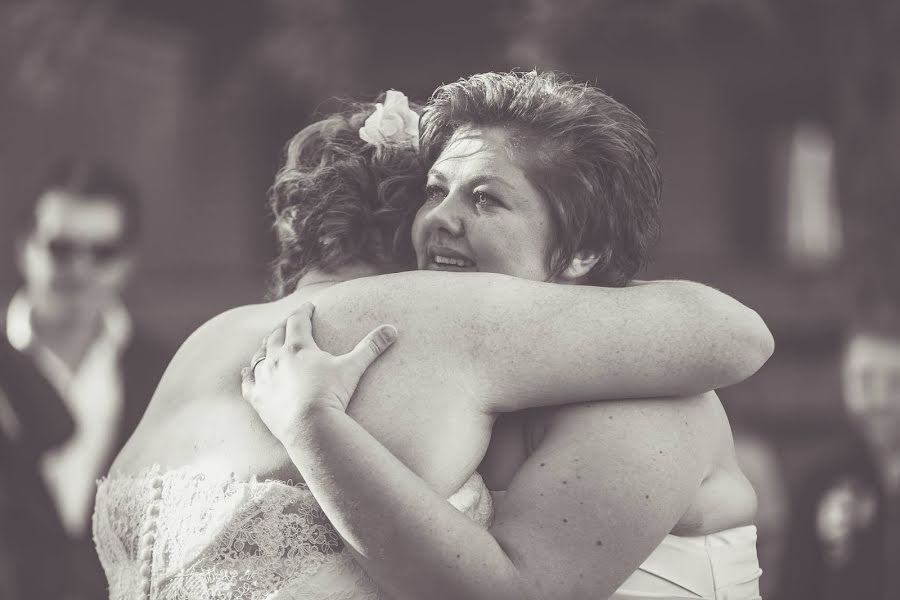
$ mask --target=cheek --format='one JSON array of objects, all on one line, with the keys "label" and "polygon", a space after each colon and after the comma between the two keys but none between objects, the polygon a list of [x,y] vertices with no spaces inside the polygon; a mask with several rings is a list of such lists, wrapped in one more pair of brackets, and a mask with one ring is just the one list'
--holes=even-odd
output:
[{"label": "cheek", "polygon": [[129,264],[125,262],[116,262],[100,270],[97,275],[97,280],[103,287],[117,289],[123,286],[128,280],[130,271]]},{"label": "cheek", "polygon": [[423,223],[426,212],[426,207],[422,205],[416,213],[411,226],[411,236],[414,249],[417,255],[419,255],[424,241],[424,228]]},{"label": "cheek", "polygon": [[46,253],[32,247],[28,247],[23,253],[21,261],[21,265],[24,276],[30,279],[44,280],[52,276],[54,271],[54,264],[51,258]]},{"label": "cheek", "polygon": [[498,219],[491,222],[475,222],[467,230],[468,243],[474,254],[479,265],[486,269],[531,278],[538,276],[537,271],[542,268],[541,241],[527,223],[516,219]]}]

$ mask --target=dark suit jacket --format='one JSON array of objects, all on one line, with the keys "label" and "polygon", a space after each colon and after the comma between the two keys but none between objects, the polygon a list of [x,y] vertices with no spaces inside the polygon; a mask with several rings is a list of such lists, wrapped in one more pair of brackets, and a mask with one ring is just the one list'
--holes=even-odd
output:
[{"label": "dark suit jacket", "polygon": [[792,561],[787,574],[791,584],[785,597],[800,600],[844,600],[855,598],[870,600],[885,600],[885,526],[889,500],[880,484],[878,474],[867,450],[860,440],[848,439],[841,454],[822,464],[809,475],[795,506],[791,548],[788,553]]},{"label": "dark suit jacket", "polygon": [[[0,335],[6,345],[8,367],[1,372],[11,388],[17,390],[11,401],[23,425],[24,437],[22,444],[30,450],[10,457],[8,471],[10,490],[17,480],[29,480],[28,489],[7,513],[7,519],[15,522],[18,514],[25,510],[37,511],[39,506],[45,521],[52,522],[47,531],[41,530],[29,540],[37,552],[47,550],[47,545],[62,548],[58,562],[65,562],[51,575],[54,581],[65,580],[65,598],[90,600],[107,597],[106,581],[90,535],[80,539],[69,539],[63,531],[49,495],[43,484],[38,467],[41,454],[61,442],[71,434],[73,425],[64,404],[34,366],[29,357],[10,348],[4,335]],[[105,473],[138,424],[172,355],[165,347],[136,328],[121,358],[124,406],[116,433],[116,442],[106,460]],[[33,575],[23,577],[26,581],[46,579],[34,572],[41,565],[25,566]],[[49,590],[37,595],[26,596],[54,599]],[[41,498],[37,504],[30,503],[29,498]],[[5,331],[5,324],[0,322],[1,331]]]},{"label": "dark suit jacket", "polygon": [[0,391],[21,426],[17,436],[0,428],[0,558],[4,563],[0,569],[4,580],[0,586],[4,598],[15,600],[34,598],[60,598],[64,588],[59,576],[69,568],[71,545],[39,470],[40,455],[61,443],[73,432],[74,423],[54,388],[45,380],[29,359],[10,346],[5,337],[0,335]]}]

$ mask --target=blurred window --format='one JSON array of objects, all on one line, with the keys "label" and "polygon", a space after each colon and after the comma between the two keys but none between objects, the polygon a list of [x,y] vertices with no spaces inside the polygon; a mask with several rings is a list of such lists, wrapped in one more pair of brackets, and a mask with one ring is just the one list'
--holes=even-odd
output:
[{"label": "blurred window", "polygon": [[804,269],[814,269],[829,266],[840,256],[842,248],[841,221],[837,203],[834,164],[834,142],[830,133],[818,124],[802,123],[793,128],[788,138],[787,160],[784,250],[788,263],[792,266]]}]

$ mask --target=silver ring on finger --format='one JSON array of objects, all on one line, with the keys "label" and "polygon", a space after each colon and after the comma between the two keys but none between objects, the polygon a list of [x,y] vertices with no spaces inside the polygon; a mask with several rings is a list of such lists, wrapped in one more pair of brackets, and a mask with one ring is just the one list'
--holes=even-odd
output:
[{"label": "silver ring on finger", "polygon": [[267,356],[264,354],[253,362],[251,366],[251,372],[255,372],[256,367],[262,362],[266,360]]}]

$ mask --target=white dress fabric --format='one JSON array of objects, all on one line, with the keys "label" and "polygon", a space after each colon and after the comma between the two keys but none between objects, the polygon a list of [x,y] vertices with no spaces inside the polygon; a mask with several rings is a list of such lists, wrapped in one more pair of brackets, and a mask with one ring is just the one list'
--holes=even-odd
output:
[{"label": "white dress fabric", "polygon": [[704,536],[686,537],[668,535],[647,559],[612,596],[609,600],[760,600],[759,579],[762,572],[758,563],[756,548],[756,526],[743,526]]},{"label": "white dress fabric", "polygon": [[[352,558],[306,486],[278,481],[245,481],[209,478],[188,466],[164,472],[158,466],[134,476],[113,476],[99,482],[93,522],[94,541],[109,584],[110,599],[197,600],[375,600],[382,598],[373,583]],[[493,512],[492,498],[477,472],[448,501],[482,526],[489,527]]]}]

